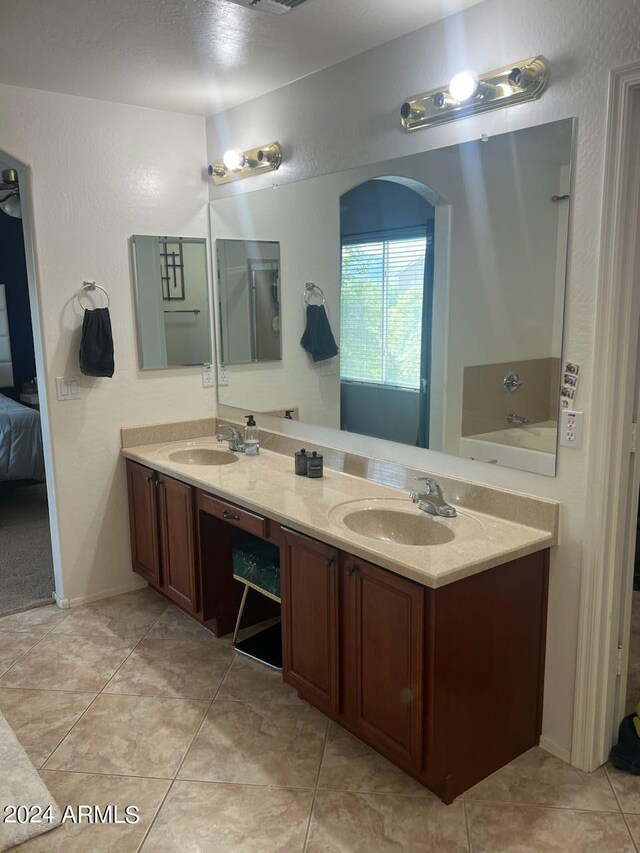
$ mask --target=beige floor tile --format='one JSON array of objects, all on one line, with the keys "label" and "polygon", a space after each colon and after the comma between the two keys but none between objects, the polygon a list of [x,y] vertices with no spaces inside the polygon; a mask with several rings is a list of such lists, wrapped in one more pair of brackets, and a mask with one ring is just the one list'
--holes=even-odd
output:
[{"label": "beige floor tile", "polygon": [[230,639],[218,639],[211,632],[181,610],[170,604],[151,629],[148,635],[149,638],[173,638],[177,639],[190,637],[208,642],[221,642],[231,646]]},{"label": "beige floor tile", "polygon": [[467,802],[466,806],[471,850],[475,853],[635,853],[634,846],[621,814],[617,814],[526,806]]},{"label": "beige floor tile", "polygon": [[606,772],[619,802],[621,810],[625,813],[629,813],[640,814],[640,776],[636,776],[617,769],[609,762],[606,766]]},{"label": "beige floor tile", "polygon": [[0,632],[20,632],[44,635],[54,628],[66,618],[71,611],[63,610],[54,605],[47,605],[30,610],[0,618]]},{"label": "beige floor tile", "polygon": [[282,672],[255,661],[242,654],[237,654],[233,663],[227,674],[217,695],[218,699],[258,703],[265,702],[269,703],[301,705],[305,703],[298,697],[297,692],[283,681]]},{"label": "beige floor tile", "polygon": [[640,848],[640,815],[634,814],[624,816],[630,832],[637,848]]},{"label": "beige floor tile", "polygon": [[74,770],[83,772],[163,778],[170,778],[174,775],[206,712],[209,703],[189,700],[102,694],[47,761],[46,769]]},{"label": "beige floor tile", "polygon": [[61,826],[14,849],[20,853],[112,853],[136,853],[143,838],[165,795],[170,783],[166,781],[51,771],[43,771],[42,776],[55,800],[64,809],[68,805],[74,808],[80,805],[96,805],[103,809],[109,806],[117,806],[119,819],[124,820],[126,806],[138,806],[139,822],[135,824],[113,823],[104,824],[74,823],[68,820]]},{"label": "beige floor tile", "polygon": [[203,853],[208,850],[217,853],[270,853],[274,851],[297,853],[303,849],[312,798],[312,791],[183,781],[175,782],[142,849],[143,853]]},{"label": "beige floor tile", "polygon": [[95,697],[94,693],[81,693],[5,688],[0,688],[0,709],[25,750],[36,767],[40,767],[70,730]]},{"label": "beige floor tile", "polygon": [[424,787],[363,743],[335,724],[330,724],[329,734],[324,752],[318,785],[319,788],[340,791],[389,793],[424,796],[432,796]]},{"label": "beige floor tile", "polygon": [[590,775],[571,766],[536,746],[465,793],[465,799],[494,802],[519,803],[555,806],[578,809],[590,809],[604,811],[619,811],[605,773],[602,767]]},{"label": "beige floor tile", "polygon": [[233,658],[234,652],[230,646],[203,642],[193,639],[143,639],[129,658],[105,688],[105,692],[201,699],[213,699],[220,684]]},{"label": "beige floor tile", "polygon": [[296,787],[313,787],[316,781],[322,753],[328,719],[310,707],[268,704],[256,705],[215,700],[195,740],[179,773],[179,778],[202,781],[216,781]]},{"label": "beige floor tile", "polygon": [[95,603],[74,608],[69,613],[68,618],[54,629],[55,633],[128,638],[140,638],[144,636],[167,607],[167,602],[163,597],[149,588],[105,599]]},{"label": "beige floor tile", "polygon": [[71,691],[76,692],[99,692],[132,650],[136,642],[112,637],[94,637],[59,634],[49,634],[0,678],[0,687],[16,687]]},{"label": "beige floor tile", "polygon": [[468,845],[463,802],[459,800],[446,807],[434,797],[427,799],[381,794],[349,793],[318,791],[314,804],[306,853],[392,853],[467,853]]},{"label": "beige floor tile", "polygon": [[41,638],[40,634],[11,632],[0,632],[0,676],[14,663],[34,646]]}]

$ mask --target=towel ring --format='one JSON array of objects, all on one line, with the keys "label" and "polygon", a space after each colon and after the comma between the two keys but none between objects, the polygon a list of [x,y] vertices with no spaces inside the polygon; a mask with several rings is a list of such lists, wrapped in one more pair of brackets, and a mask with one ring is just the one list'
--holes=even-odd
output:
[{"label": "towel ring", "polygon": [[313,295],[315,290],[319,293],[322,299],[321,305],[325,305],[325,301],[326,302],[324,293],[321,287],[312,282],[307,282],[305,285],[305,290],[303,296],[305,304],[308,306],[311,304],[310,299]]},{"label": "towel ring", "polygon": [[[106,290],[101,286],[96,284],[95,281],[84,281],[81,290],[78,292],[77,297],[80,306],[83,310],[87,310],[87,306],[83,305],[82,298],[85,292],[98,290],[102,291],[107,301],[106,307],[110,307],[110,299]],[[93,306],[89,306],[90,309]]]}]

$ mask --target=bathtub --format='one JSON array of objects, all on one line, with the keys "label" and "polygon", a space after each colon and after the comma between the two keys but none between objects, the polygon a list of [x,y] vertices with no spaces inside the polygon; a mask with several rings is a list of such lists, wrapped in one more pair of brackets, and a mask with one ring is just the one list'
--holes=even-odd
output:
[{"label": "bathtub", "polygon": [[551,476],[555,475],[556,464],[557,424],[553,421],[530,425],[511,426],[502,430],[462,437],[460,441],[460,454],[465,457]]}]

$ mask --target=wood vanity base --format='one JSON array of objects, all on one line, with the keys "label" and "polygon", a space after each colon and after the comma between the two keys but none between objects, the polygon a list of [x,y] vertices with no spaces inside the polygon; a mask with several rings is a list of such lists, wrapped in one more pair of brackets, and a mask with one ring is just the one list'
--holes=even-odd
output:
[{"label": "wood vanity base", "polygon": [[[426,786],[446,803],[538,743],[541,730],[549,553],[546,549],[434,590],[216,497],[127,460],[133,566],[154,587],[219,636],[232,631],[243,587],[232,579],[231,548],[254,535],[280,546],[284,680],[297,689],[299,695]],[[273,615],[272,603],[256,595],[254,613],[247,612],[247,625]]]}]

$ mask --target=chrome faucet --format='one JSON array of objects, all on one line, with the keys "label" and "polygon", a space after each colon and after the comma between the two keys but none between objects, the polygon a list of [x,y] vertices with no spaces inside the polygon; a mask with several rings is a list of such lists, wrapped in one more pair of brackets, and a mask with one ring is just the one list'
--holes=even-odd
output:
[{"label": "chrome faucet", "polygon": [[457,513],[456,509],[445,501],[440,485],[430,477],[417,477],[416,480],[420,481],[424,481],[425,485],[423,491],[411,491],[409,496],[412,502],[418,504],[418,508],[424,512],[432,515],[444,517],[455,517]]},{"label": "chrome faucet", "polygon": [[525,417],[520,416],[514,413],[511,413],[506,416],[506,420],[511,424],[518,425],[525,425],[530,423],[529,419]]},{"label": "chrome faucet", "polygon": [[245,452],[245,446],[240,429],[234,425],[230,424],[226,426],[229,431],[228,435],[218,434],[216,437],[219,442],[228,442],[229,448],[230,450],[238,452]]}]

